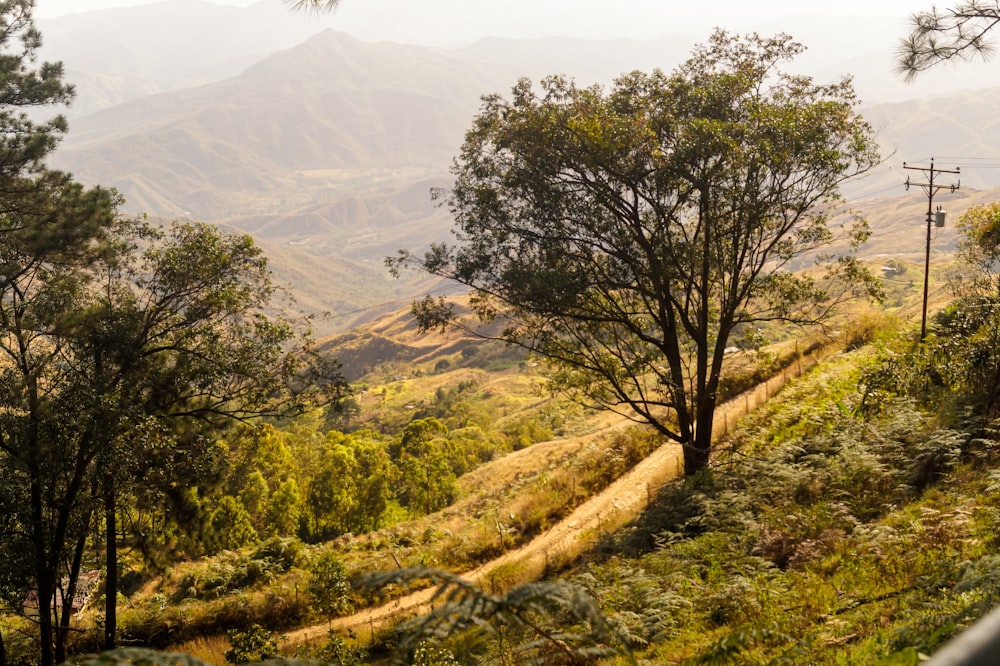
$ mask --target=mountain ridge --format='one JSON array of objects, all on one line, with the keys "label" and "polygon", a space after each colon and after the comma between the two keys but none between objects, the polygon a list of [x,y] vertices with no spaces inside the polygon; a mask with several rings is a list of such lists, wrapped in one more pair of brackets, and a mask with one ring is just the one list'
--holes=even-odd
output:
[{"label": "mountain ridge", "polygon": [[[403,247],[416,250],[450,238],[451,216],[430,201],[430,190],[450,183],[449,168],[484,94],[506,93],[521,75],[572,69],[587,58],[600,64],[589,73],[608,77],[622,60],[642,65],[658,60],[667,71],[686,57],[691,45],[680,37],[673,40],[485,39],[461,50],[366,41],[325,29],[302,42],[258,60],[230,77],[148,95],[71,119],[71,130],[52,160],[52,166],[72,172],[84,183],[116,187],[126,198],[126,211],[162,218],[193,218],[225,225],[250,233],[280,251],[281,260],[311,266],[316,276],[288,268],[311,311],[364,310],[378,303],[413,297],[417,276],[394,282],[380,267],[382,258]],[[904,197],[902,161],[917,163],[934,155],[954,157],[957,166],[965,156],[1000,155],[1000,135],[993,111],[1000,102],[1000,86],[968,93],[865,106],[861,111],[879,133],[887,161],[863,178],[845,185],[844,192],[879,230],[895,228],[895,221],[879,217],[917,204],[861,203],[891,193]],[[1000,170],[967,166],[961,175],[964,189],[987,190],[1000,185]],[[140,81],[109,73],[110,65],[94,77],[115,77],[123,87]],[[839,63],[831,62],[823,70],[833,75]],[[859,35],[872,34],[879,26],[872,24]],[[191,0],[192,9],[207,3]],[[359,271],[352,278],[345,266]]]}]

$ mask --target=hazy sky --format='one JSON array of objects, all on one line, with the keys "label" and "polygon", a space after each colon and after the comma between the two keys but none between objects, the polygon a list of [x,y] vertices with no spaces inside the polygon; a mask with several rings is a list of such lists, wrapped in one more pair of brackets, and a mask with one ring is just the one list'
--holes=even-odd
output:
[{"label": "hazy sky", "polygon": [[[35,16],[41,18],[51,18],[72,12],[84,12],[99,9],[122,7],[150,4],[155,0],[35,0]],[[208,0],[216,4],[229,5],[248,6],[261,0]],[[278,3],[282,0],[267,0]],[[168,2],[177,2],[177,0],[164,0]]]},{"label": "hazy sky", "polygon": [[[469,38],[488,35],[507,36],[538,36],[567,35],[590,38],[629,37],[646,38],[683,30],[703,30],[718,25],[738,30],[762,21],[793,14],[820,14],[846,16],[899,16],[901,26],[911,12],[931,6],[934,0],[760,0],[562,0],[365,0],[344,0],[335,16],[323,18],[321,22],[371,41],[385,40],[444,45]],[[36,0],[36,17],[51,18],[67,13],[105,8],[149,4],[151,0]],[[282,0],[209,0],[219,4],[246,6],[258,2],[280,5]],[[185,0],[159,0],[177,4],[180,12]],[[321,21],[317,17],[304,15],[303,21]],[[455,24],[462,25],[461,36],[455,33]]]}]

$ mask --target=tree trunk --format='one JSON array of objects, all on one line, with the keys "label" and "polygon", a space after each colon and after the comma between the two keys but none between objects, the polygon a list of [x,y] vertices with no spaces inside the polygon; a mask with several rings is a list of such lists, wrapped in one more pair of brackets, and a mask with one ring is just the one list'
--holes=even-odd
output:
[{"label": "tree trunk", "polygon": [[55,587],[54,582],[45,567],[41,566],[39,570],[39,578],[37,586],[38,619],[39,625],[40,651],[40,666],[54,666],[52,609]]},{"label": "tree trunk", "polygon": [[[36,477],[31,482],[31,529],[35,561],[36,595],[39,629],[40,655],[40,666],[51,666],[54,662],[52,620],[52,604],[55,586],[54,576],[48,565],[48,554],[46,550],[46,535],[44,527],[41,486]],[[31,472],[37,472],[37,465],[30,464]],[[31,455],[31,463],[35,463],[35,456]]]},{"label": "tree trunk", "polygon": [[[713,441],[713,429],[716,401],[713,392],[706,392],[697,398],[697,408],[694,431],[694,435],[690,443],[685,443],[683,447],[684,453],[684,476],[690,476],[708,467]],[[709,389],[714,392],[714,384],[710,381]]]},{"label": "tree trunk", "polygon": [[106,531],[106,569],[105,592],[105,609],[104,650],[113,650],[116,646],[117,611],[118,574],[116,508],[115,487],[114,479],[112,474],[106,474],[104,481],[104,500]]},{"label": "tree trunk", "polygon": [[[67,588],[63,591],[62,604],[55,655],[57,664],[66,661],[65,642],[69,632],[73,609],[73,605],[77,595],[83,556],[86,544],[86,534],[78,538],[70,570]],[[90,523],[90,518],[88,514],[86,524]]]},{"label": "tree trunk", "polygon": [[707,468],[709,462],[710,452],[710,448],[696,443],[683,445],[684,471],[684,476],[690,476],[703,469]]},{"label": "tree trunk", "polygon": [[54,604],[54,612],[55,620],[53,624],[53,632],[55,636],[54,655],[55,664],[62,664],[66,659],[66,654],[65,641],[68,631],[68,621],[72,606],[71,584],[64,588],[60,584],[57,588],[57,597],[58,601]]}]

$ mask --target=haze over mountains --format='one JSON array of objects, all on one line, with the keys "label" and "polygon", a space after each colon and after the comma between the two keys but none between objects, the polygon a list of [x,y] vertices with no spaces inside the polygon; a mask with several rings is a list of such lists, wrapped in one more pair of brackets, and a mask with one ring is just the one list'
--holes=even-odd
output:
[{"label": "haze over mountains", "polygon": [[[679,34],[654,40],[487,39],[457,50],[361,41],[328,28],[295,15],[278,3],[262,2],[246,8],[217,6],[200,0],[172,0],[147,6],[85,13],[39,23],[46,41],[45,58],[63,60],[80,96],[70,110],[71,130],[52,162],[87,183],[117,187],[127,200],[126,209],[164,218],[191,217],[251,232],[265,245],[280,277],[289,279],[303,309],[336,314],[318,325],[322,333],[342,328],[374,312],[375,303],[395,307],[427,286],[389,280],[381,260],[401,248],[419,248],[449,237],[449,216],[430,201],[430,188],[447,185],[449,166],[483,94],[507,91],[518,77],[566,72],[582,83],[604,83],[625,70],[675,67],[705,35]],[[939,167],[962,166],[962,188],[1000,187],[1000,126],[994,112],[1000,105],[1000,63],[939,69],[908,86],[891,73],[891,51],[900,32],[899,19],[856,21],[803,17],[758,27],[763,34],[785,30],[811,47],[795,66],[823,81],[853,72],[866,116],[879,132],[888,159],[882,168],[844,190],[852,199],[904,196],[901,161],[920,162],[939,155]],[[837,33],[873,46],[870,54],[844,50]],[[871,203],[865,211],[877,227],[880,205],[898,212],[900,202]],[[920,216],[921,198],[912,194],[903,205],[907,215]]]}]

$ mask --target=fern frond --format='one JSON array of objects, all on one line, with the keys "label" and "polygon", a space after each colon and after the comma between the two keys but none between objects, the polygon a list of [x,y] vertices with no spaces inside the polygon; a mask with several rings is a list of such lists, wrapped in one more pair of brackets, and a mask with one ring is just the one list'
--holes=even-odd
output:
[{"label": "fern frond", "polygon": [[408,589],[418,583],[429,583],[436,586],[429,613],[400,625],[399,655],[404,659],[427,637],[443,640],[474,627],[496,636],[504,627],[530,637],[515,648],[525,663],[548,663],[549,655],[557,654],[570,663],[588,663],[597,658],[620,654],[634,662],[624,639],[607,621],[597,604],[584,588],[563,580],[532,582],[518,586],[503,595],[491,595],[460,576],[433,568],[416,567],[393,571],[368,574],[358,578],[355,585],[363,590],[377,592],[392,584]]}]

